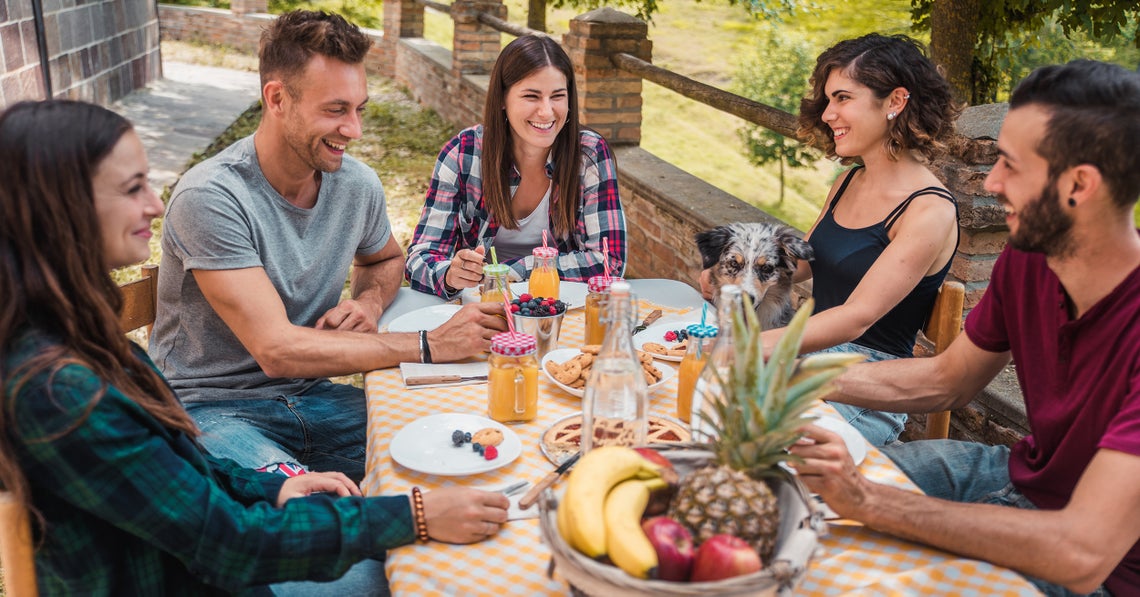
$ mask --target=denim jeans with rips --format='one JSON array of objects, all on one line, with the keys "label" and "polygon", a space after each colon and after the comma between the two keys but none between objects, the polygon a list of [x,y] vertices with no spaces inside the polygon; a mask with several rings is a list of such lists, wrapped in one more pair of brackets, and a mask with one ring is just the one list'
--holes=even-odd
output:
[{"label": "denim jeans with rips", "polygon": [[[1027,509],[1036,509],[1035,505],[1012,485],[1008,472],[1009,448],[1005,446],[990,446],[978,443],[953,440],[926,440],[884,446],[881,450],[928,496],[964,503],[982,503]],[[1026,576],[1026,578],[1048,597],[1073,597],[1079,595],[1057,584]],[[1103,586],[1088,595],[1095,597],[1112,597]]]},{"label": "denim jeans with rips", "polygon": [[[879,411],[828,401],[832,406],[874,446],[882,446],[895,442],[905,426],[907,414]],[[818,351],[816,353],[853,353],[865,355],[868,363],[896,359],[896,356],[867,347],[849,342]]]},{"label": "denim jeans with rips", "polygon": [[340,471],[359,484],[365,473],[366,430],[366,399],[362,389],[325,380],[300,395],[280,395],[258,400],[233,400],[189,403],[185,406],[202,431],[199,441],[213,456],[232,459],[246,468],[261,469],[282,463],[297,463],[312,471]]}]

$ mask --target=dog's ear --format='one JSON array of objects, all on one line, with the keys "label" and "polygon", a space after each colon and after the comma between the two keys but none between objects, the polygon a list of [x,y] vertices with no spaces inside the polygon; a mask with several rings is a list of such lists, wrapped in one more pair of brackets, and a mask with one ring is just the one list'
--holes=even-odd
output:
[{"label": "dog's ear", "polygon": [[696,234],[695,239],[697,246],[702,258],[702,268],[706,269],[716,265],[731,239],[731,230],[725,226],[718,226],[716,227]]},{"label": "dog's ear", "polygon": [[784,260],[786,266],[793,270],[797,268],[797,260],[801,259],[810,261],[814,259],[814,251],[810,244],[797,236],[792,229],[786,228],[779,233],[778,238],[782,251]]}]

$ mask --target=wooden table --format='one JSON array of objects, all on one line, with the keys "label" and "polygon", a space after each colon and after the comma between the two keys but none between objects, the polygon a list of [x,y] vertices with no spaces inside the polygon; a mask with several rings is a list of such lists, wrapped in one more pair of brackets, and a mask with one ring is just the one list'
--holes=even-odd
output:
[{"label": "wooden table", "polygon": [[[886,536],[849,521],[831,521],[828,536],[821,539],[821,554],[814,559],[796,593],[807,595],[1038,595],[1033,586],[1013,571]],[[517,480],[537,481],[554,467],[540,453],[539,442],[543,431],[560,418],[580,411],[580,400],[560,390],[542,375],[539,413],[536,421],[511,427],[523,441],[523,453],[515,462],[494,471],[467,477],[440,477],[411,471],[394,463],[387,450],[391,439],[404,426],[420,417],[447,412],[486,414],[486,385],[473,385],[411,390],[404,387],[398,368],[370,371],[366,376],[369,416],[367,475],[362,486],[366,495],[406,493],[416,484],[426,490],[455,485],[498,487]],[[562,579],[546,577],[551,553],[541,541],[537,518],[509,522],[497,536],[476,545],[458,546],[435,542],[405,546],[389,552],[386,572],[395,595],[568,595],[570,590]],[[874,481],[918,491],[908,479],[879,451],[868,445],[868,455],[860,469]],[[582,310],[569,311],[563,324],[560,341],[562,347],[580,346],[584,335]],[[675,415],[676,379],[649,396],[653,414]],[[664,306],[666,317],[683,315],[687,308]],[[678,305],[693,297],[669,296],[669,304]],[[642,299],[639,312],[644,316],[654,305]]]}]

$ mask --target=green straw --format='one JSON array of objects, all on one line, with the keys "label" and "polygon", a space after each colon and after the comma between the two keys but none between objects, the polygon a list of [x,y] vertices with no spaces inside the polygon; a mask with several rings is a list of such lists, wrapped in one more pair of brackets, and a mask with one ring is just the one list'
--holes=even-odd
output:
[{"label": "green straw", "polygon": [[498,264],[495,248],[493,245],[490,249],[492,259],[492,263],[496,265]]}]

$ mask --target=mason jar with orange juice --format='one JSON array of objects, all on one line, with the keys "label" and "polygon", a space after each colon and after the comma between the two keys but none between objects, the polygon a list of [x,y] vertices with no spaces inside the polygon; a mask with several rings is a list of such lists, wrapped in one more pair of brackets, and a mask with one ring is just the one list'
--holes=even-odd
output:
[{"label": "mason jar with orange juice", "polygon": [[482,285],[481,297],[480,302],[494,302],[503,303],[504,301],[509,302],[512,298],[508,277],[510,269],[506,264],[488,264],[483,266],[484,279]]},{"label": "mason jar with orange juice", "polygon": [[533,296],[538,297],[559,299],[559,292],[560,280],[556,264],[558,250],[554,247],[543,246],[532,249],[533,261],[533,267],[530,274],[528,291]]},{"label": "mason jar with orange juice", "polygon": [[538,383],[539,364],[536,353],[537,343],[533,335],[514,332],[503,332],[493,336],[489,361],[488,384],[488,417],[501,423],[520,423],[534,420],[537,415]]},{"label": "mason jar with orange juice", "polygon": [[589,278],[587,283],[588,293],[585,300],[585,344],[589,345],[596,344],[601,344],[605,336],[606,326],[602,320],[602,316],[605,311],[611,285],[617,281],[624,280],[620,277],[597,275]]},{"label": "mason jar with orange juice", "polygon": [[718,333],[718,327],[709,325],[694,324],[686,327],[688,342],[686,352],[681,362],[678,373],[677,418],[686,423],[691,423],[691,417],[693,393],[698,379],[706,363],[716,337]]}]

